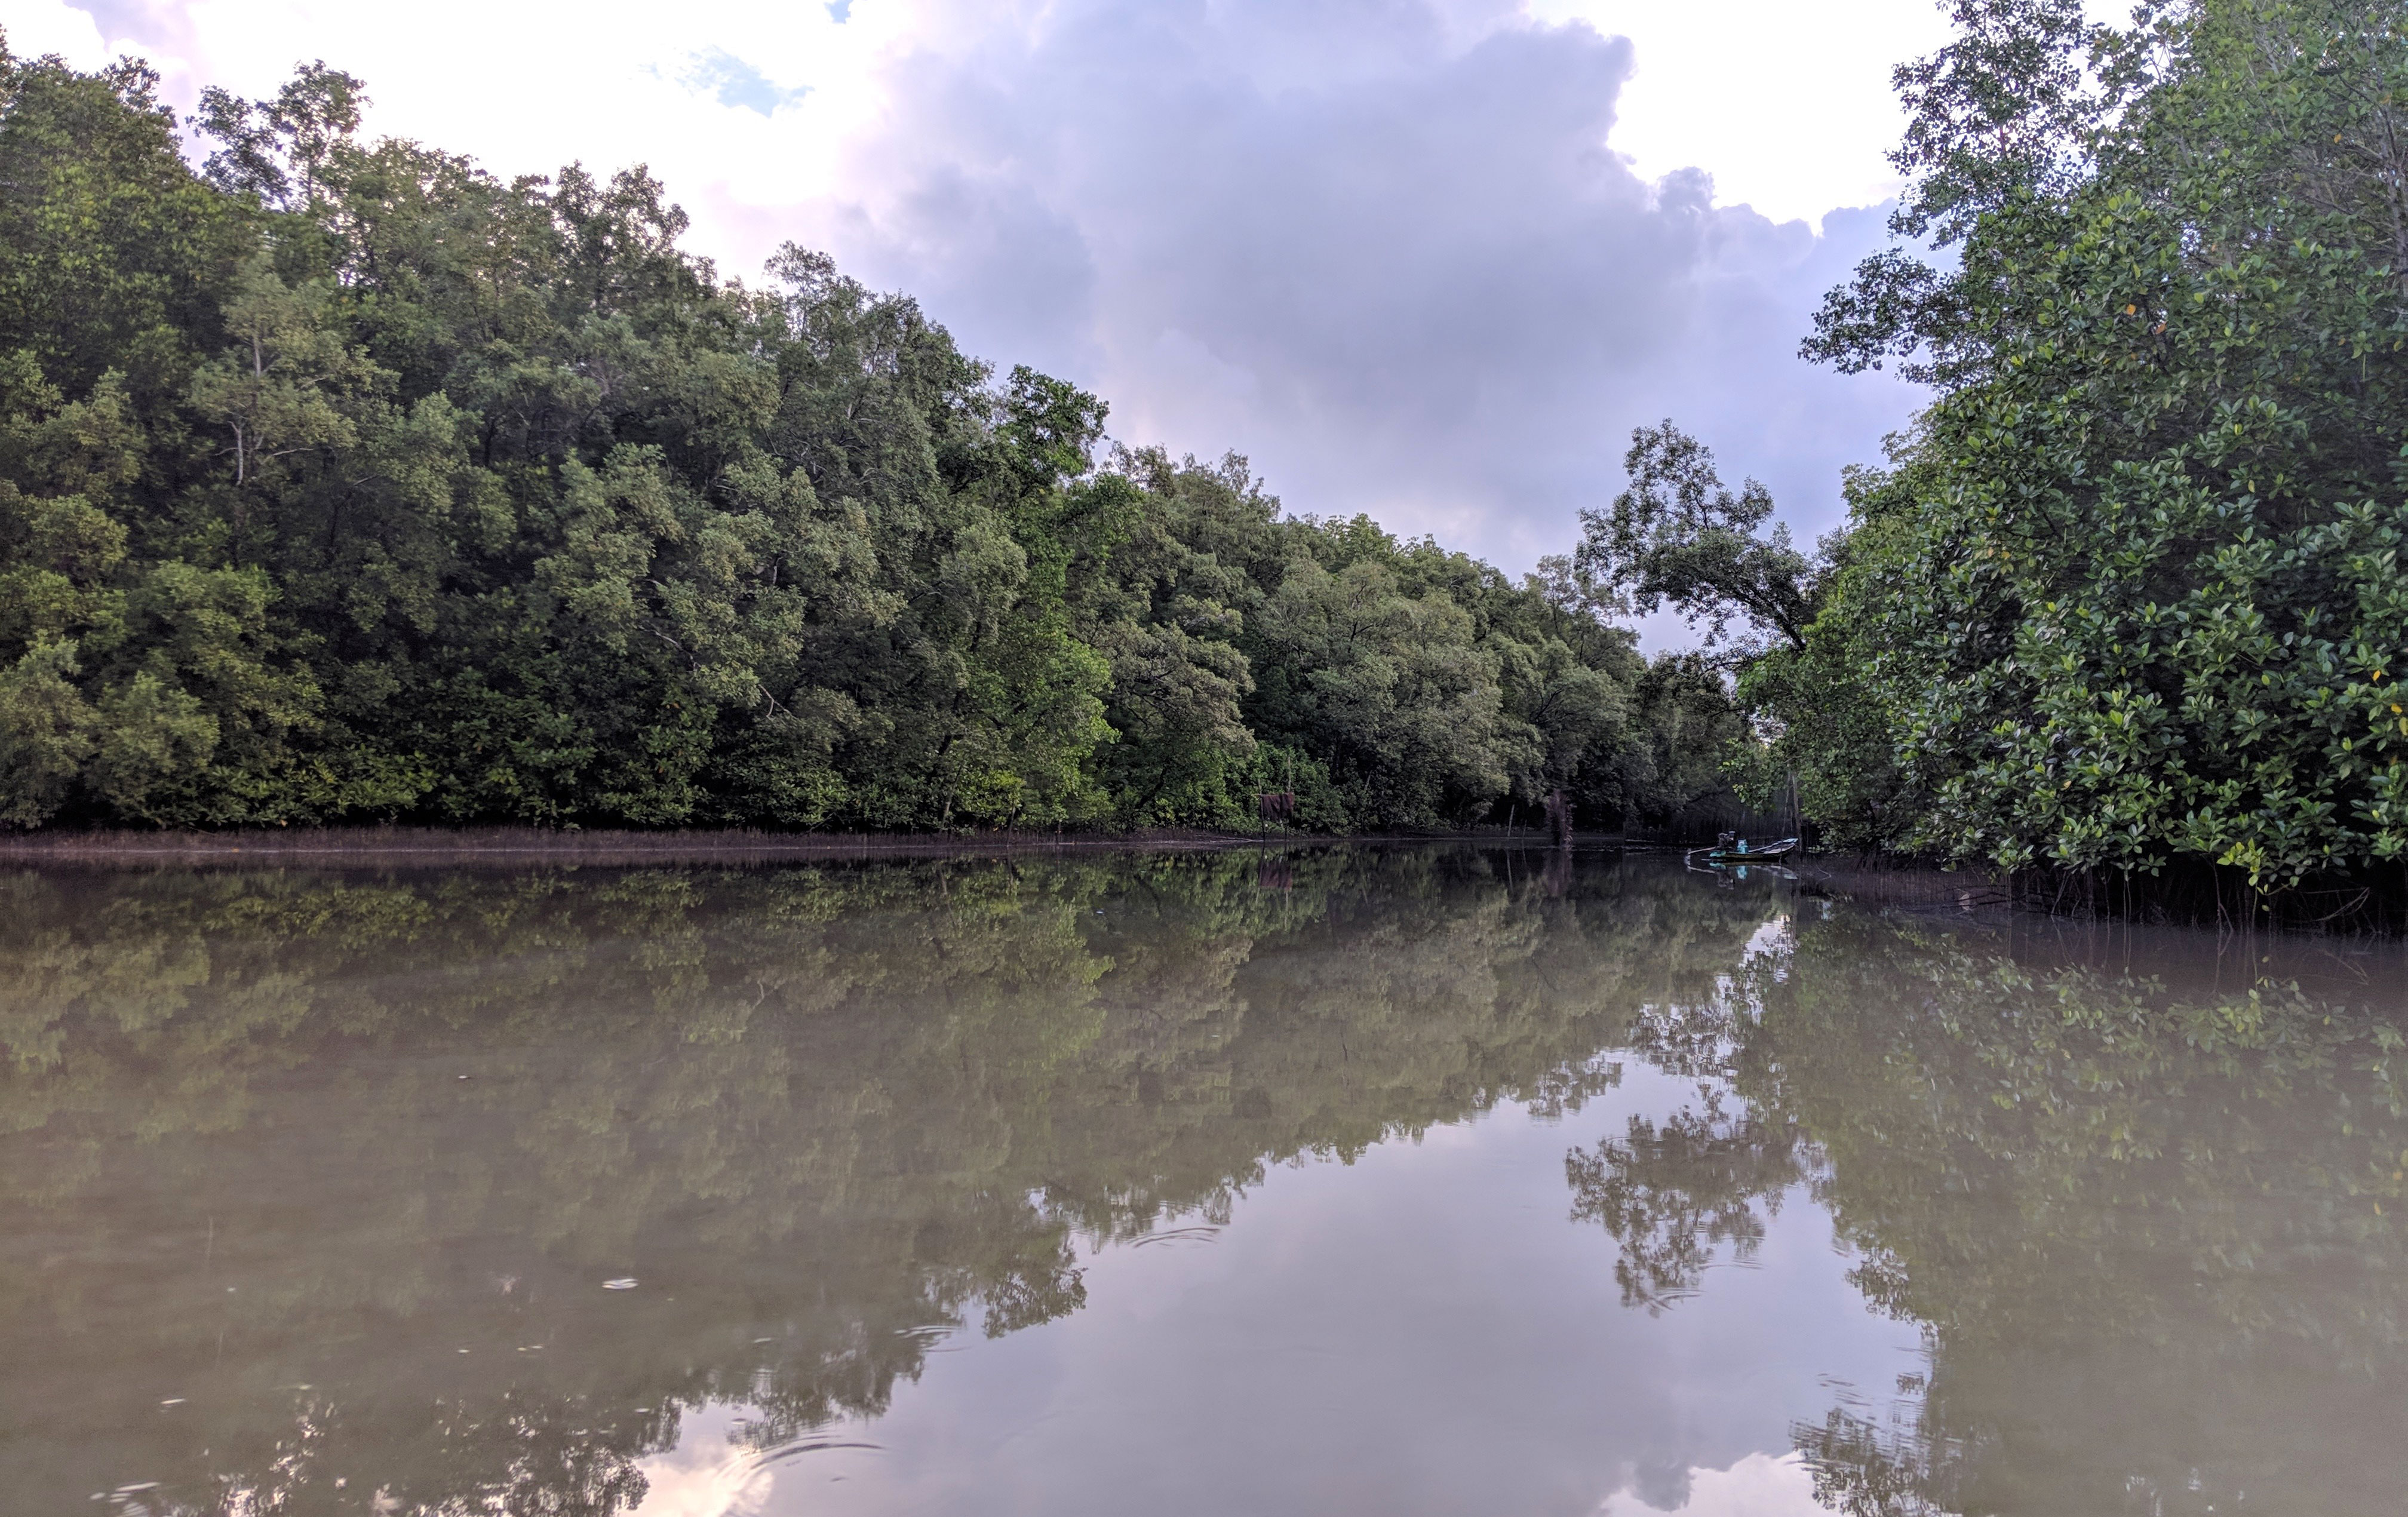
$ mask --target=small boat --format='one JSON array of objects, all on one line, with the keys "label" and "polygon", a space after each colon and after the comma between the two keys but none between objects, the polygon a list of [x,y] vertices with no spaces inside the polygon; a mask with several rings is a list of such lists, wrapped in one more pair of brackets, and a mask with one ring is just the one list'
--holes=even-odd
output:
[{"label": "small boat", "polygon": [[1796,852],[1799,846],[1799,838],[1789,837],[1745,849],[1718,847],[1690,851],[1689,857],[1701,855],[1708,865],[1741,865],[1774,863]]}]

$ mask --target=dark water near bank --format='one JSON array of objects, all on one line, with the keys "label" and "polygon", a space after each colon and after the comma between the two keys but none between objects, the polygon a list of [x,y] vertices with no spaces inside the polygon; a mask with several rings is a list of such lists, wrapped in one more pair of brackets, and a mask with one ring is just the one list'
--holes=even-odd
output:
[{"label": "dark water near bank", "polygon": [[0,873],[0,1510],[12,1513],[1641,1513],[1644,1514],[2394,1512],[2408,1486],[2408,998],[2396,949],[1874,909],[1654,861],[1438,850],[752,868]]}]

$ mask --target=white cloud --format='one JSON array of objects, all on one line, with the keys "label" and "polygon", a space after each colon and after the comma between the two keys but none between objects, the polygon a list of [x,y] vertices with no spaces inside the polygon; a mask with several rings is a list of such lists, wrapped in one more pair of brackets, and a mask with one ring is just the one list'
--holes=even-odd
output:
[{"label": "white cloud", "polygon": [[1832,207],[1871,204],[1894,193],[1899,183],[1885,157],[1905,124],[1888,80],[1895,64],[1945,45],[1949,31],[1943,7],[1930,0],[1856,0],[1846,5],[1800,5],[1792,0],[1719,0],[1712,5],[1636,4],[1633,0],[1541,0],[1546,13],[1630,36],[1639,52],[1615,144],[1643,175],[1659,175],[1690,164],[1712,166],[1722,197],[1778,219],[1814,218]]},{"label": "white cloud", "polygon": [[762,1510],[770,1492],[772,1471],[765,1466],[754,1450],[737,1439],[742,1419],[725,1405],[687,1411],[681,1420],[680,1436],[671,1446],[642,1458],[639,1467],[647,1489],[630,1517],[753,1517]]},{"label": "white cloud", "polygon": [[93,17],[59,0],[13,0],[6,15],[0,17],[11,52],[23,58],[57,54],[74,66],[90,70],[108,62],[112,55]]},{"label": "white cloud", "polygon": [[[1598,1517],[1828,1517],[1828,1510],[1814,1498],[1812,1471],[1798,1453],[1775,1455],[1761,1453],[1748,1455],[1724,1469],[1690,1468],[1674,1480],[1619,1492],[1601,1506]],[[1643,1487],[1653,1496],[1672,1502],[1670,1506],[1658,1505],[1638,1494]]]},{"label": "white cloud", "polygon": [[1111,399],[1117,435],[1198,450],[1240,447],[1295,508],[1375,516],[1519,565],[1570,542],[1578,508],[1611,496],[1630,426],[1671,413],[1708,435],[1737,470],[1760,473],[1811,529],[1836,516],[1838,465],[1870,456],[1914,398],[1885,380],[1853,381],[1811,369],[1793,356],[1814,301],[1880,234],[1877,216],[1839,217],[1829,236],[1716,204],[1709,179],[1693,169],[1645,181],[1611,146],[1634,47],[1579,21],[1545,24],[1502,7],[1455,9],[1404,0],[1325,10],[1240,3],[1168,7],[1113,0],[1065,0],[1035,19],[960,14],[944,39],[884,60],[884,118],[846,139],[827,195],[796,209],[795,222],[874,282],[914,290],[979,351],[1066,373]]},{"label": "white cloud", "polygon": [[1734,473],[1756,473],[1810,532],[1836,519],[1839,465],[1870,458],[1915,401],[1901,386],[1816,372],[1793,357],[1814,302],[1881,234],[1875,214],[1779,222],[1730,203],[1749,199],[1786,216],[1877,193],[1897,116],[1883,82],[1891,61],[1928,44],[1925,0],[1870,0],[1852,7],[1639,7],[1611,0],[855,0],[850,7],[703,0],[674,7],[424,0],[405,8],[308,0],[87,0],[97,28],[191,63],[169,85],[186,100],[208,81],[264,95],[300,60],[322,57],[369,80],[370,127],[474,153],[500,174],[646,162],[695,217],[694,246],[746,276],[783,239],[823,247],[872,284],[911,291],[977,354],[1059,372],[1111,400],[1115,436],[1209,453],[1240,449],[1294,508],[1374,516],[1520,566],[1570,542],[1576,510],[1613,494],[1629,427],[1672,414],[1707,437]]}]

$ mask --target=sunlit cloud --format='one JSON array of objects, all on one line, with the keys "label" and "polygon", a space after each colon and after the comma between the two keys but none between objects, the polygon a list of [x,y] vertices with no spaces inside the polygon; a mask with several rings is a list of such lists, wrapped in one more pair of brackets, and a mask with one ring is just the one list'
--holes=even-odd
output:
[{"label": "sunlit cloud", "polygon": [[1694,1468],[1646,1475],[1608,1498],[1598,1509],[1598,1517],[1828,1517],[1828,1510],[1814,1498],[1813,1472],[1801,1456],[1794,1453],[1778,1455],[1761,1453],[1749,1455],[1722,1469]]},{"label": "sunlit cloud", "polygon": [[1883,193],[1898,112],[1883,85],[1890,53],[1926,46],[1940,18],[1923,0],[1855,7],[1845,32],[1806,12],[1729,21],[1582,0],[1341,0],[1306,7],[1267,0],[860,0],[833,4],[491,5],[433,0],[401,10],[312,0],[28,0],[85,64],[129,47],[160,62],[173,99],[215,82],[253,96],[270,93],[296,62],[319,57],[367,79],[370,128],[471,152],[501,175],[645,164],[693,215],[692,247],[749,279],[783,240],[823,248],[873,286],[910,291],[977,355],[1060,373],[1107,398],[1115,437],[1211,455],[1239,450],[1292,508],[1374,517],[1519,566],[1570,543],[1579,509],[1612,496],[1629,428],[1671,414],[1708,438],[1732,473],[1759,476],[1809,534],[1837,520],[1839,467],[1870,460],[1919,397],[1889,379],[1832,376],[1794,356],[1817,298],[1885,236],[1877,210],[1837,210]]}]

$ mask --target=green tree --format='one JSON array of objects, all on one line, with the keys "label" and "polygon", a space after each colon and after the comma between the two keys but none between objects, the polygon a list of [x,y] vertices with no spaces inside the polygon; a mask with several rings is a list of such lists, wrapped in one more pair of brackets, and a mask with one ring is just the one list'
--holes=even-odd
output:
[{"label": "green tree", "polygon": [[1724,640],[1735,617],[1758,635],[1770,633],[1793,649],[1801,646],[1816,596],[1815,565],[1793,547],[1784,522],[1757,537],[1774,508],[1770,494],[1752,479],[1735,494],[1723,483],[1710,451],[1668,420],[1659,426],[1635,428],[1625,465],[1630,483],[1606,511],[1583,510],[1584,537],[1575,556],[1576,565],[1644,616],[1668,604],[1693,623],[1705,623],[1705,647]]},{"label": "green tree", "polygon": [[1354,523],[1287,519],[1236,459],[1210,468],[1139,449],[1101,458],[1105,404],[1062,379],[976,362],[906,295],[873,293],[813,251],[782,249],[754,289],[680,250],[687,218],[643,168],[499,181],[466,160],[408,141],[361,141],[362,81],[316,63],[264,102],[208,91],[194,122],[211,149],[196,175],[142,68],[81,76],[51,60],[0,64],[0,738],[14,757],[0,805],[7,824],[236,825],[363,820],[798,827],[1255,825],[1263,791],[1296,791],[1300,826],[1462,825],[1561,788],[1616,809],[1636,661],[1625,634],[1469,559]]},{"label": "green tree", "polygon": [[2408,47],[2389,9],[2351,0],[2211,0],[2149,12],[2129,31],[2090,27],[2072,5],[2015,2],[1965,6],[1960,41],[1899,78],[1916,118],[1897,161],[1915,180],[1899,224],[1956,254],[1946,270],[1898,254],[1874,261],[1828,303],[1807,351],[1848,368],[1901,360],[1942,387],[1889,480],[1867,481],[1859,521],[1881,525],[1854,553],[1860,588],[1825,614],[1855,618],[1828,641],[1888,735],[1895,797],[1842,803],[1895,847],[1997,865],[2154,871],[2172,859],[2236,867],[2264,889],[2387,866],[2408,845],[2408,725],[2394,687],[2408,649],[2408,585],[2397,568],[2408,520],[2397,437],[2403,404],[2397,104]]}]

